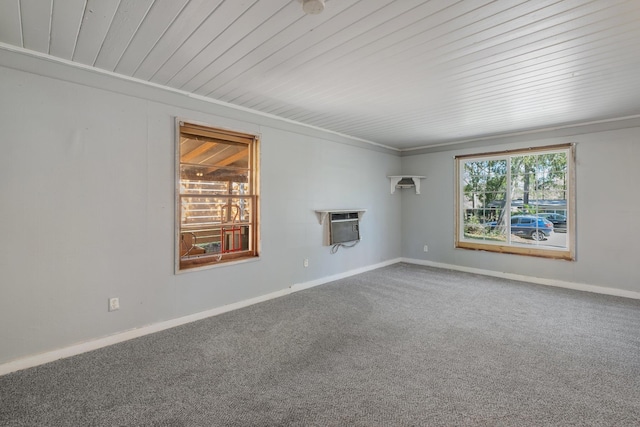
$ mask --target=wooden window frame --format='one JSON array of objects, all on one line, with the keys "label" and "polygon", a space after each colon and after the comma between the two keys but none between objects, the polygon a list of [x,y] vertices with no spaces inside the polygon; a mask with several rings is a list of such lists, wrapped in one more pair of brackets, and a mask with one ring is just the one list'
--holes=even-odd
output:
[{"label": "wooden window frame", "polygon": [[[175,148],[175,241],[174,249],[175,253],[175,273],[197,270],[246,261],[259,259],[260,235],[259,229],[260,207],[260,195],[259,146],[259,135],[250,134],[212,126],[188,120],[176,119]],[[189,231],[183,230],[182,219],[182,198],[198,196],[182,191],[181,166],[185,164],[181,160],[181,141],[183,136],[188,136],[204,139],[213,144],[240,145],[247,145],[248,155],[249,193],[240,195],[226,194],[217,194],[211,197],[217,197],[230,199],[239,198],[250,201],[250,218],[248,222],[241,222],[239,226],[248,228],[248,248],[228,253],[201,253],[184,256],[185,236]],[[221,223],[213,228],[221,227],[225,224]]]},{"label": "wooden window frame", "polygon": [[[482,153],[455,156],[455,193],[456,197],[455,204],[455,248],[494,252],[575,261],[576,257],[575,252],[576,231],[575,174],[575,143],[564,144]],[[554,248],[542,245],[532,246],[491,242],[484,242],[465,238],[464,231],[463,211],[464,207],[463,174],[463,162],[473,159],[484,160],[495,160],[517,155],[536,154],[542,154],[555,151],[563,151],[567,153],[567,189],[566,208],[567,212],[566,248]],[[506,203],[510,206],[511,198],[508,190]],[[507,172],[510,180],[511,170],[507,167]]]}]

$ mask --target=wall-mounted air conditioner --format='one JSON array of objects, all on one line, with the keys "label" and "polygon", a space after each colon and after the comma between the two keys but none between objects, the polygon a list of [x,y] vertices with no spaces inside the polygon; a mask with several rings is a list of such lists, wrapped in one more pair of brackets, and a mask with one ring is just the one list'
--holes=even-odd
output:
[{"label": "wall-mounted air conditioner", "polygon": [[323,225],[323,245],[330,246],[337,245],[349,242],[357,242],[361,240],[360,231],[360,221],[367,209],[324,209],[322,210],[315,210],[320,224]]},{"label": "wall-mounted air conditioner", "polygon": [[351,242],[360,240],[359,225],[359,216],[358,212],[342,212],[338,213],[330,213],[330,245],[341,243]]}]

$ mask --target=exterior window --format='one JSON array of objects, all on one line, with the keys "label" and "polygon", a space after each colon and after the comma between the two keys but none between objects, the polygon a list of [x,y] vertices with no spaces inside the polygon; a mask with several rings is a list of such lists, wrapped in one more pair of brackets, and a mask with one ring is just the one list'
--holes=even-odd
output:
[{"label": "exterior window", "polygon": [[258,141],[255,136],[183,122],[178,122],[177,161],[177,200],[176,267],[178,271],[192,268],[257,257],[258,235]]},{"label": "exterior window", "polygon": [[574,260],[575,223],[574,192],[574,144],[562,145],[456,157],[457,178],[456,231],[456,247],[461,248]]}]

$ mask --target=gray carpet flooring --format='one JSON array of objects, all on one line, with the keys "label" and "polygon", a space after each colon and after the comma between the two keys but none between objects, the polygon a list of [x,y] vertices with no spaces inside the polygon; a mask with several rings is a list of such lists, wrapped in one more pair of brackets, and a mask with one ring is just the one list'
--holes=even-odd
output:
[{"label": "gray carpet flooring", "polygon": [[0,426],[477,426],[639,426],[640,418],[640,301],[606,296],[405,264],[396,264],[291,295],[81,355],[0,377]]}]

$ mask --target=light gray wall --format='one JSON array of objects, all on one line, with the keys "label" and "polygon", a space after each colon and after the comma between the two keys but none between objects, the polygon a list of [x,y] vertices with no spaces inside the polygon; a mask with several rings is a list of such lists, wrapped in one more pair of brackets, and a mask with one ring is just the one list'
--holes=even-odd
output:
[{"label": "light gray wall", "polygon": [[[421,154],[399,158],[395,153],[340,136],[209,103],[126,80],[14,52],[0,51],[0,201],[0,363],[233,303],[403,256],[409,258],[640,292],[640,267],[635,226],[640,213],[636,182],[640,182],[640,126],[595,133],[556,131],[547,135],[474,142],[472,148],[453,150],[443,147]],[[453,155],[566,142],[577,142],[578,260],[570,262],[453,249],[454,195]],[[175,275],[173,271],[174,183],[174,117],[180,117],[262,135],[262,258],[256,262]],[[365,208],[361,244],[332,256],[322,242],[322,229],[313,210],[327,208]],[[391,196],[387,176],[401,173],[424,175],[421,196],[404,189]],[[119,296],[122,310],[108,314],[107,298]],[[308,269],[302,266],[303,257],[311,260]],[[429,253],[421,250],[428,243]]]},{"label": "light gray wall", "polygon": [[[636,225],[640,216],[640,199],[638,195],[640,148],[640,127],[580,134],[579,129],[573,129],[574,135],[557,137],[549,131],[543,140],[540,136],[513,137],[509,143],[509,138],[485,142],[472,148],[452,150],[441,148],[434,152],[403,157],[403,172],[427,176],[422,185],[422,195],[418,196],[405,192],[402,197],[402,229],[403,257],[459,266],[638,292],[640,288],[639,236]],[[573,262],[459,249],[454,249],[454,155],[563,143],[577,142],[576,180],[577,184],[577,260]],[[427,243],[430,251],[423,253],[423,247]]]},{"label": "light gray wall", "polygon": [[[299,284],[400,257],[400,196],[390,194],[386,175],[400,172],[399,155],[341,137],[200,101],[177,94],[104,75],[14,53],[0,52],[0,127],[2,131],[0,165],[0,363],[264,295]],[[260,261],[174,275],[174,117],[179,117],[261,135],[261,257]],[[313,210],[327,208],[367,208],[361,226],[362,242],[354,248],[331,255],[327,246],[322,246],[322,229]],[[108,297],[120,297],[121,310],[107,313]],[[305,256],[311,261],[308,268],[302,267]]]}]

